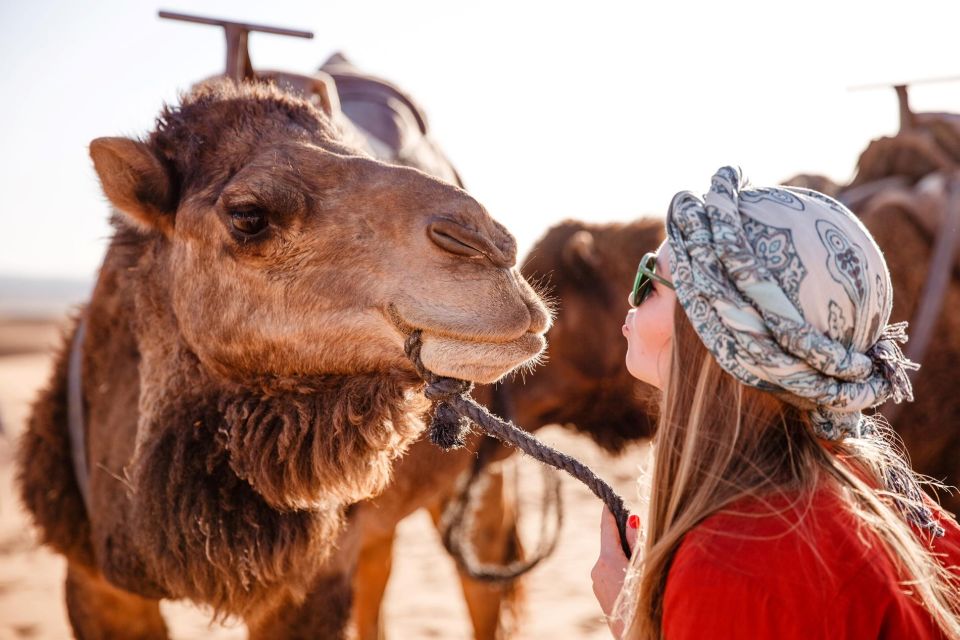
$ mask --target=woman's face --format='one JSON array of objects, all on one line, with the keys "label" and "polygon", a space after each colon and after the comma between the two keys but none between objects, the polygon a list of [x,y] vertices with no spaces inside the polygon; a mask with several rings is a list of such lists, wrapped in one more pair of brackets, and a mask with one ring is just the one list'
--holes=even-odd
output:
[{"label": "woman's face", "polygon": [[[671,355],[671,346],[673,334],[673,319],[676,296],[673,290],[654,280],[651,282],[652,292],[639,306],[630,310],[627,315],[622,331],[628,342],[626,358],[626,366],[632,376],[661,390],[668,378]],[[664,241],[659,247],[655,272],[670,281],[670,267],[673,257],[668,243]]]}]

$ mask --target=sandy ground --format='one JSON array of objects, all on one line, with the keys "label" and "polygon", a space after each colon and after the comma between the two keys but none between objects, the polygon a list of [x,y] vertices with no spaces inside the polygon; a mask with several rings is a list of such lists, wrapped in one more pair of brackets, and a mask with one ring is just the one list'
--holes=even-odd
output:
[{"label": "sandy ground", "polygon": [[[0,321],[0,416],[6,431],[0,438],[0,638],[60,639],[71,637],[64,606],[62,585],[65,568],[63,559],[38,546],[25,512],[19,506],[13,486],[13,449],[36,391],[45,382],[50,366],[50,352],[60,333],[55,323],[47,321]],[[591,592],[589,573],[598,549],[597,535],[601,503],[578,482],[564,476],[565,523],[556,553],[532,572],[526,580],[526,611],[516,637],[524,639],[543,638],[608,638],[606,628]],[[398,532],[393,573],[384,604],[388,638],[405,640],[421,638],[456,639],[472,637],[465,607],[452,561],[447,557],[425,512],[418,512],[403,522]],[[647,449],[639,445],[616,460],[605,455],[587,439],[550,426],[539,433],[543,439],[584,461],[615,486],[629,502],[634,502],[637,468]],[[246,637],[241,625],[211,627],[204,612],[184,602],[164,602],[162,606],[173,638],[221,640]],[[537,525],[540,473],[536,463],[526,459],[512,465],[519,478],[519,486],[534,488],[521,497],[527,515],[523,529],[529,547],[534,543]]]}]

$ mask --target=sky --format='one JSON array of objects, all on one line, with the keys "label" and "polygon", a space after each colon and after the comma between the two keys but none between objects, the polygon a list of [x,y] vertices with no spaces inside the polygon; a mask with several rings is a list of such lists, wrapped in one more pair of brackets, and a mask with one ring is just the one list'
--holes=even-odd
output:
[{"label": "sky", "polygon": [[[6,0],[0,4],[0,145],[0,222],[0,275],[89,279],[95,275],[109,236],[108,208],[86,152],[95,137],[148,134],[161,107],[197,80],[222,71],[225,59],[221,29],[157,19],[159,9],[314,31],[312,40],[252,33],[249,47],[254,66],[309,73],[335,51],[344,51],[359,67],[397,83],[425,107],[434,136],[457,167],[471,193],[515,234],[522,255],[554,223],[570,217],[601,223],[663,214],[674,192],[687,189],[703,193],[718,166],[737,163],[756,184],[776,183],[800,172],[823,174],[842,182],[851,179],[858,156],[871,139],[897,131],[898,113],[893,89],[849,90],[860,85],[960,76],[956,39],[960,3],[919,0],[912,2],[712,2],[529,2],[488,0],[484,2],[327,0],[322,2],[171,0],[158,4],[136,0]],[[910,93],[915,110],[960,111],[960,81],[918,85]]]}]

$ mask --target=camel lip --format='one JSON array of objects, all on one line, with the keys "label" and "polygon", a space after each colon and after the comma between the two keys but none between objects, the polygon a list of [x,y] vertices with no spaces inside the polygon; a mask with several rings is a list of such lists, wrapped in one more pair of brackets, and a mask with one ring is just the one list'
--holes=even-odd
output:
[{"label": "camel lip", "polygon": [[429,332],[424,332],[423,336],[424,340],[435,341],[439,343],[484,349],[508,349],[520,346],[528,346],[535,342],[542,347],[545,343],[545,336],[531,332],[526,332],[522,335],[510,340],[501,342],[470,340]]},{"label": "camel lip", "polygon": [[422,363],[432,374],[485,384],[494,382],[520,367],[533,367],[541,361],[540,357],[546,344],[545,337],[532,332],[528,332],[510,343],[490,343],[468,342],[435,336],[425,336],[421,352]]},{"label": "camel lip", "polygon": [[498,340],[478,337],[470,337],[446,331],[441,328],[416,326],[411,324],[404,319],[394,304],[388,304],[386,316],[394,327],[401,335],[405,339],[415,331],[420,331],[425,335],[466,344],[489,345],[509,345],[522,340],[529,335],[541,336],[546,332],[540,333],[526,331],[516,336]]}]

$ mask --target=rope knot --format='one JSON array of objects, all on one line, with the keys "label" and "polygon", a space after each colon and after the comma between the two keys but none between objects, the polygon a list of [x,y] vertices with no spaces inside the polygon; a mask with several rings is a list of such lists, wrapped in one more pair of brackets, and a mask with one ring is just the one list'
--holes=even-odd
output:
[{"label": "rope knot", "polygon": [[446,450],[464,447],[466,443],[466,436],[470,430],[471,421],[463,416],[450,405],[449,400],[455,397],[469,394],[473,388],[473,383],[448,377],[438,376],[429,371],[422,363],[420,355],[422,344],[422,333],[420,329],[412,331],[405,341],[405,353],[412,362],[418,374],[426,383],[425,396],[434,403],[429,428],[429,436],[432,443]]},{"label": "rope knot", "polygon": [[471,423],[467,418],[462,416],[447,402],[441,402],[435,405],[429,431],[429,435],[431,442],[445,450],[455,449],[464,447],[466,443],[466,436],[470,430]]},{"label": "rope knot", "polygon": [[425,390],[425,394],[428,399],[438,402],[441,402],[455,396],[471,392],[473,387],[472,383],[447,377],[436,377],[434,381],[428,383]]}]

